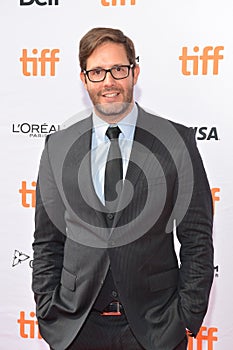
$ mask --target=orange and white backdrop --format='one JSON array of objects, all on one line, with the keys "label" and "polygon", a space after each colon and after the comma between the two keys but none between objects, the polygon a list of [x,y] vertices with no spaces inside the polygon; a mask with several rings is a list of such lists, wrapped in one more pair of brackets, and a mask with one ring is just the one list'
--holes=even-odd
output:
[{"label": "orange and white backdrop", "polygon": [[46,135],[59,129],[64,122],[80,111],[86,111],[91,105],[79,79],[78,44],[81,37],[90,29],[97,26],[109,26],[122,29],[134,41],[141,68],[141,75],[135,92],[137,101],[144,107],[164,117],[195,128],[197,141],[211,185],[215,212],[214,233],[215,255],[215,275],[209,309],[197,339],[190,339],[188,350],[231,350],[233,327],[233,281],[232,277],[233,259],[233,238],[232,233],[233,203],[232,176],[233,168],[231,151],[233,147],[232,117],[233,109],[233,58],[232,23],[233,5],[232,0],[166,0],[13,0],[0,2],[1,45],[0,64],[0,86],[1,194],[1,270],[0,350],[44,350],[49,348],[39,335],[31,286],[32,248],[36,181],[39,161]]}]

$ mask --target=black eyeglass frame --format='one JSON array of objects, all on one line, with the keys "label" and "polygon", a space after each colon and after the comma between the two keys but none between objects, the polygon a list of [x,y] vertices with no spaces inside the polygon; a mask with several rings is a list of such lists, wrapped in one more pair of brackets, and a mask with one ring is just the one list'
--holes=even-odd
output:
[{"label": "black eyeglass frame", "polygon": [[[108,72],[110,73],[112,77],[116,80],[120,80],[125,79],[129,76],[130,69],[133,69],[135,66],[135,64],[133,63],[129,65],[122,65],[114,66],[109,69],[99,68],[101,70],[105,71],[105,73],[104,77],[100,80],[94,80],[90,79],[89,74],[89,72],[93,71],[98,70],[98,68],[89,70],[82,70],[83,74],[88,77],[89,81],[96,83],[104,81]],[[126,76],[121,78],[115,78],[112,72],[113,69],[120,68],[120,67],[124,67],[128,68],[128,72]]]}]

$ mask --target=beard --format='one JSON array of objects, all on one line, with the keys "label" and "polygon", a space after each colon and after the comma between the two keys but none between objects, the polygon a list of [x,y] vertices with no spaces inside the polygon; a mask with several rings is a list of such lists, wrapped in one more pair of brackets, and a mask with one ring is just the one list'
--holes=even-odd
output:
[{"label": "beard", "polygon": [[101,115],[107,117],[116,117],[124,114],[130,109],[131,103],[129,102],[114,102],[112,103],[96,104],[95,107],[96,111]]},{"label": "beard", "polygon": [[[105,89],[97,93],[97,94],[89,90],[88,92],[97,114],[101,118],[105,120],[105,119],[109,121],[116,119],[120,119],[128,114],[128,113],[131,109],[133,98],[133,85],[126,90],[126,91],[120,88],[113,88]],[[121,96],[123,96],[123,100],[118,102],[112,102],[100,103],[100,99],[102,95],[106,94],[109,92],[115,92],[120,93]]]}]

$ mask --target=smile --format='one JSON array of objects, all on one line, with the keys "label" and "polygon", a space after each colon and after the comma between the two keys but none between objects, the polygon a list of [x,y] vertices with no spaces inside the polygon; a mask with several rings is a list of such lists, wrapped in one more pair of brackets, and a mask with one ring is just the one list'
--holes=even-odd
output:
[{"label": "smile", "polygon": [[103,94],[103,97],[111,98],[115,97],[119,95],[119,93],[115,93],[117,92],[113,93]]}]

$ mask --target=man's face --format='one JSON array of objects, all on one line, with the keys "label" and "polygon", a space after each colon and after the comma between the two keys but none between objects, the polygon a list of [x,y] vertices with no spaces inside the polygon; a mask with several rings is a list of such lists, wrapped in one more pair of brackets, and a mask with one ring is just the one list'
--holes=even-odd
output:
[{"label": "man's face", "polygon": [[[84,73],[81,73],[81,79],[87,91],[94,106],[96,114],[104,120],[110,123],[117,122],[126,116],[131,110],[133,106],[133,89],[135,84],[136,84],[139,73],[139,68],[137,65],[134,69],[134,76],[131,68],[127,78],[119,80],[114,79],[109,72],[108,72],[104,81],[98,82],[93,82],[89,81],[88,77],[85,77]],[[87,60],[86,70],[91,70],[97,68],[111,69],[114,66],[125,65],[129,65],[130,63],[127,57],[125,49],[123,45],[109,42],[107,42],[96,48]]]}]

